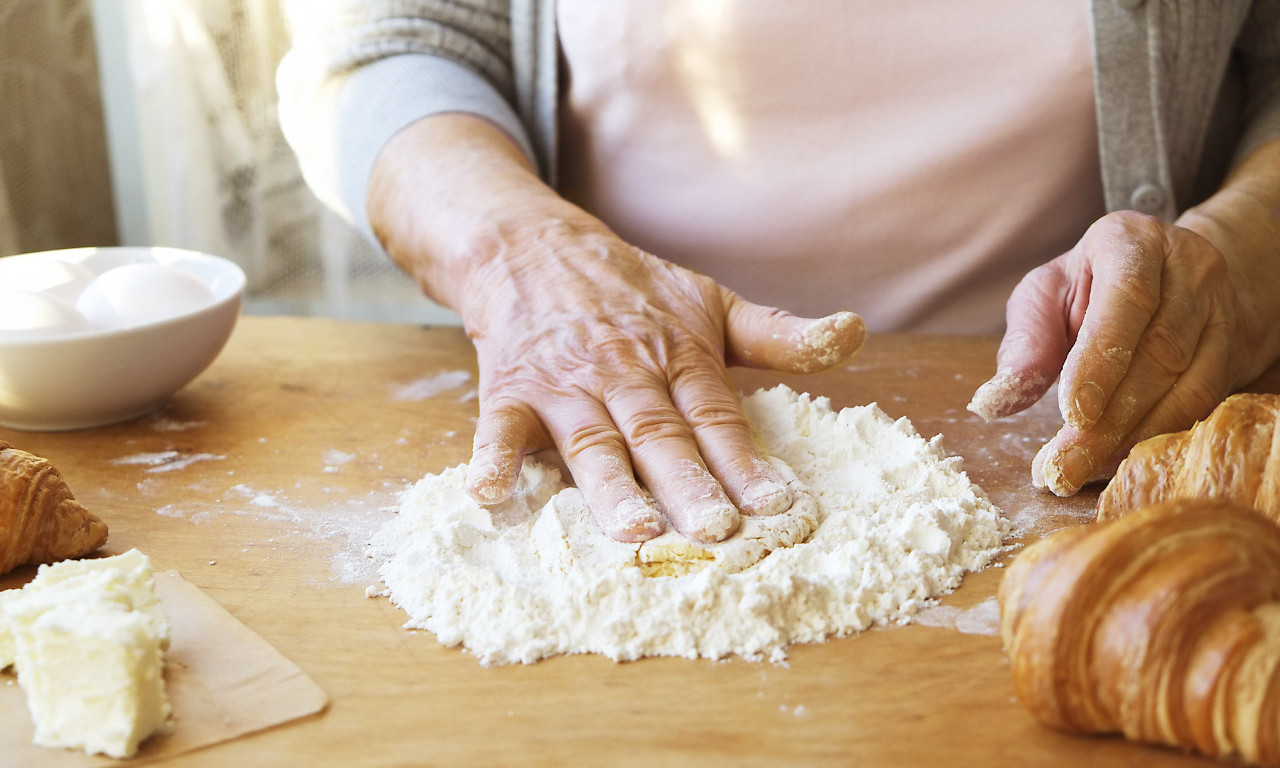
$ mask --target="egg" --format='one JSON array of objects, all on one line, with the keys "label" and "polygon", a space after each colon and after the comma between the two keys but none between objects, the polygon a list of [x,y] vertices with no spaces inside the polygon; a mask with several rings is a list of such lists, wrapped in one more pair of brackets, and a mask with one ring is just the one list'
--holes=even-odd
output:
[{"label": "egg", "polygon": [[53,295],[32,291],[0,288],[0,340],[7,341],[41,338],[78,333],[92,330],[91,326],[81,314],[67,302]]},{"label": "egg", "polygon": [[128,328],[162,321],[195,312],[216,302],[213,293],[199,278],[179,268],[159,263],[138,263],[116,267],[101,274],[84,289],[75,306],[91,324],[100,329]]},{"label": "egg", "polygon": [[75,303],[83,289],[95,279],[95,272],[80,264],[56,259],[0,259],[0,284],[4,289],[17,290],[48,294],[71,304]]}]

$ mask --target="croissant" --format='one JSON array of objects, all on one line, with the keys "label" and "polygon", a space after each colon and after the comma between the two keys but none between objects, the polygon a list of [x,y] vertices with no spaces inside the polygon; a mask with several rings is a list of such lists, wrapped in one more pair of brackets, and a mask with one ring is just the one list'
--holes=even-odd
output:
[{"label": "croissant", "polygon": [[1025,549],[1008,568],[999,589],[1001,631],[1019,701],[1048,726],[1074,733],[1121,733],[1133,740],[1162,744],[1215,757],[1234,756],[1256,765],[1280,766],[1280,527],[1256,511],[1216,500],[1182,500],[1140,508],[1114,521],[1065,529]]},{"label": "croissant", "polygon": [[1116,474],[1100,496],[1097,509],[1097,520],[1104,521],[1115,518],[1129,510],[1172,499],[1203,497],[1216,498],[1255,508],[1280,523],[1280,394],[1237,394],[1226,399],[1205,419],[1186,431],[1154,437],[1136,445],[1118,468]]},{"label": "croissant", "polygon": [[21,565],[52,562],[82,556],[95,550],[107,540],[108,532],[106,524],[76,500],[57,469],[47,460],[15,448],[0,439],[0,575]]}]

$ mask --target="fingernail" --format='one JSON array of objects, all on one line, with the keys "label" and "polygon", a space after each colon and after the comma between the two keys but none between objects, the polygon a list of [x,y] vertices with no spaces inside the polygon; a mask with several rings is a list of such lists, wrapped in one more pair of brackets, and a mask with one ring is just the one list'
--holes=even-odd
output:
[{"label": "fingernail", "polygon": [[1066,450],[1051,457],[1044,463],[1043,472],[1046,487],[1058,496],[1068,496],[1073,494],[1090,479],[1093,473],[1093,463],[1087,452],[1078,446],[1071,446]]},{"label": "fingernail", "polygon": [[751,481],[743,490],[741,510],[744,514],[760,516],[769,516],[778,514],[791,507],[792,499],[790,490],[783,484],[764,478]]},{"label": "fingernail", "polygon": [[694,540],[705,543],[710,543],[723,540],[735,531],[738,525],[738,511],[732,505],[716,500],[694,501],[686,510],[687,530],[684,535]]},{"label": "fingernail", "polygon": [[466,480],[468,489],[474,499],[482,505],[493,505],[506,499],[515,480],[509,473],[515,461],[515,472],[520,471],[514,450],[495,442],[475,448],[471,460],[467,467]]},{"label": "fingernail", "polygon": [[624,499],[615,509],[615,525],[610,537],[620,541],[633,542],[646,541],[655,537],[663,532],[664,525],[660,514],[655,508],[641,499]]},{"label": "fingernail", "polygon": [[492,506],[501,502],[506,498],[502,487],[491,481],[489,482],[481,482],[472,486],[470,490],[472,496],[476,502],[484,506]]},{"label": "fingernail", "polygon": [[1076,388],[1074,395],[1071,425],[1079,429],[1084,429],[1093,425],[1101,418],[1105,404],[1105,396],[1100,386],[1093,382],[1085,382]]},{"label": "fingernail", "polygon": [[496,463],[491,462],[477,463],[474,460],[468,469],[467,484],[472,497],[481,505],[490,506],[505,500],[507,493],[506,485],[499,475],[499,469]]}]

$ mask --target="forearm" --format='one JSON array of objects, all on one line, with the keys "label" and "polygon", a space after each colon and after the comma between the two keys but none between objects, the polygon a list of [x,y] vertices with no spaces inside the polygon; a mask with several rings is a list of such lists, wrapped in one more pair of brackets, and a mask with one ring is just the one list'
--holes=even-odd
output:
[{"label": "forearm", "polygon": [[1217,248],[1226,260],[1241,301],[1239,311],[1246,348],[1259,351],[1254,363],[1241,373],[1243,386],[1280,353],[1280,140],[1273,140],[1255,150],[1234,169],[1217,193],[1204,202],[1187,210],[1176,223],[1201,235]]},{"label": "forearm", "polygon": [[372,230],[397,264],[414,278],[433,299],[458,311],[467,321],[475,295],[475,275],[508,250],[503,243],[553,214],[574,215],[580,213],[541,181],[526,156],[503,131],[483,119],[468,114],[443,114],[421,119],[397,134],[378,154],[370,179],[367,210]]}]

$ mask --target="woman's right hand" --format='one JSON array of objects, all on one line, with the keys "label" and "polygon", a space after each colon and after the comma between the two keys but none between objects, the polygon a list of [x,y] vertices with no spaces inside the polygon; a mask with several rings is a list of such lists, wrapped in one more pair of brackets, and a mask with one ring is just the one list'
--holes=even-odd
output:
[{"label": "woman's right hand", "polygon": [[812,321],[748,302],[710,279],[627,245],[600,222],[545,188],[508,139],[487,123],[468,116],[452,115],[423,119],[396,137],[379,157],[370,193],[370,218],[391,255],[435,297],[458,311],[476,348],[480,375],[479,413],[467,489],[483,504],[496,504],[511,494],[524,454],[552,446],[559,451],[604,533],[623,541],[641,541],[660,534],[667,522],[696,542],[723,540],[737,529],[741,514],[775,514],[791,506],[791,492],[757,447],[726,366],[743,365],[789,372],[815,372],[844,362],[860,349],[865,334],[861,319],[848,311]]}]

